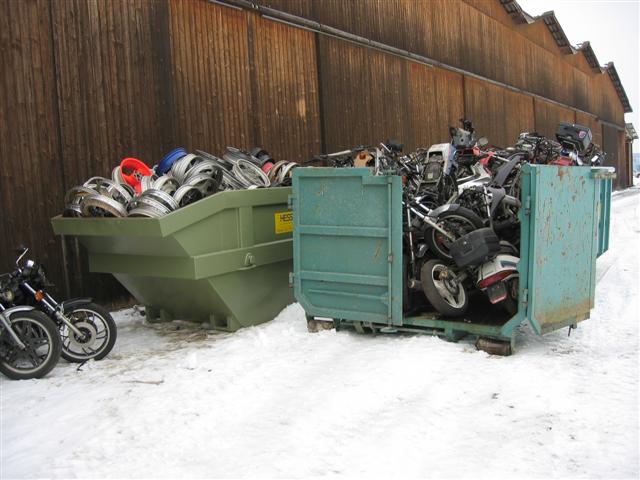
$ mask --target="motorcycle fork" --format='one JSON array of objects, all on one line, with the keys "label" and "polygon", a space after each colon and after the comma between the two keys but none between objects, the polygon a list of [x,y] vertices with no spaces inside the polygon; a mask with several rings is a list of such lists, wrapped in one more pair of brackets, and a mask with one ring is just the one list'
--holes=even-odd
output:
[{"label": "motorcycle fork", "polygon": [[452,280],[457,283],[461,283],[465,281],[468,277],[468,274],[466,270],[463,270],[460,274],[456,274],[452,271],[453,275],[454,273]]},{"label": "motorcycle fork", "polygon": [[[79,330],[63,312],[58,303],[48,294],[48,293],[44,292],[44,296],[41,300],[37,300],[51,314],[60,322],[67,326],[74,334],[80,337],[84,336],[83,332]],[[21,286],[35,297],[37,292],[26,282],[21,284]]]},{"label": "motorcycle fork", "polygon": [[11,324],[10,320],[5,316],[4,312],[0,311],[0,322],[9,333],[12,338],[17,345],[21,350],[25,350],[26,346],[20,339],[14,331]]}]

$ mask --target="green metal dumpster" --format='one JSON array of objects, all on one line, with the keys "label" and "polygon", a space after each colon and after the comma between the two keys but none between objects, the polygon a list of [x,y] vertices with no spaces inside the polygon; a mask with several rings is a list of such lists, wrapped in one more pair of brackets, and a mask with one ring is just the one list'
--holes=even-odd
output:
[{"label": "green metal dumpster", "polygon": [[398,176],[374,176],[368,168],[349,169],[317,168],[298,169],[293,176],[293,193],[290,199],[294,217],[294,268],[291,278],[296,299],[301,303],[310,321],[318,318],[331,321],[336,328],[353,327],[359,331],[369,330],[386,332],[413,331],[435,334],[454,341],[470,335],[479,339],[478,347],[504,354],[512,353],[514,345],[514,327],[527,320],[540,335],[587,319],[594,304],[596,258],[607,250],[610,214],[611,180],[615,175],[611,170],[603,168],[524,165],[521,177],[521,251],[518,313],[511,318],[501,312],[468,313],[463,319],[441,319],[435,311],[404,318],[402,308],[402,183]]},{"label": "green metal dumpster", "polygon": [[66,218],[59,216],[52,219],[54,234],[77,236],[81,244],[87,248],[90,271],[110,273],[140,302],[146,306],[148,318],[166,321],[176,318],[210,323],[213,328],[228,331],[265,322],[273,318],[294,299],[287,277],[292,267],[292,222],[287,203],[291,188],[262,189],[220,192],[160,218]]}]

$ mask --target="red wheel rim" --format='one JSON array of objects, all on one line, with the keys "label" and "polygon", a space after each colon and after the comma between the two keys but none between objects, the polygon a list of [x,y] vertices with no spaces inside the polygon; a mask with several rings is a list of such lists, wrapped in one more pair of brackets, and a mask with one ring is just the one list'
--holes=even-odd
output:
[{"label": "red wheel rim", "polygon": [[149,176],[153,175],[153,171],[143,162],[135,158],[129,157],[124,159],[123,159],[120,165],[121,173],[122,178],[131,186],[132,186],[138,194],[141,190],[141,178],[145,176]]}]

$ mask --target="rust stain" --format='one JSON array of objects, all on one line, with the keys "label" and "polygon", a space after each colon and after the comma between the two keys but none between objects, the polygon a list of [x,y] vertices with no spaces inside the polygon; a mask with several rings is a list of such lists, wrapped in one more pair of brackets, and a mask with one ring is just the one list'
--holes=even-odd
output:
[{"label": "rust stain", "polygon": [[589,298],[587,298],[577,303],[571,303],[570,299],[564,298],[562,304],[562,306],[542,312],[535,312],[534,318],[541,326],[543,330],[549,331],[554,324],[561,323],[569,319],[574,318],[576,322],[581,321],[588,317],[591,306]]},{"label": "rust stain", "polygon": [[558,167],[557,174],[561,182],[563,180],[566,173],[567,173],[565,167]]},{"label": "rust stain", "polygon": [[373,257],[375,261],[376,260],[378,259],[381,251],[382,246],[382,242],[380,241],[378,241],[375,253]]}]

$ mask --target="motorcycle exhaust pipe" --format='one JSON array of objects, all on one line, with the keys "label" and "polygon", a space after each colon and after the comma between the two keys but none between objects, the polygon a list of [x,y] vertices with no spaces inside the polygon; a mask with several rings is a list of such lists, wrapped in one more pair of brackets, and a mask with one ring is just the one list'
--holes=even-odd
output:
[{"label": "motorcycle exhaust pipe", "polygon": [[508,195],[507,195],[501,200],[507,205],[512,206],[518,208],[520,208],[521,204],[520,200],[515,197]]}]

